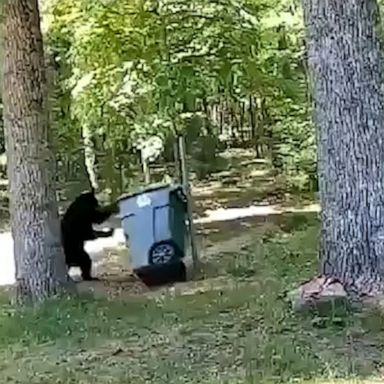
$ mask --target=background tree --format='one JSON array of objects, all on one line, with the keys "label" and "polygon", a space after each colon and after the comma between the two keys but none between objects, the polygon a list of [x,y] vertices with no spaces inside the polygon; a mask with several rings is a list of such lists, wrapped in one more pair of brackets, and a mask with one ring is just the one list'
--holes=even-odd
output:
[{"label": "background tree", "polygon": [[38,0],[10,0],[3,3],[4,51],[4,78],[3,93],[5,136],[8,159],[8,170],[12,234],[14,239],[14,251],[16,268],[17,294],[19,300],[23,301],[27,300],[38,301],[57,293],[67,285],[67,276],[60,239],[58,211],[55,193],[54,168],[55,163],[51,146],[51,134],[48,125],[45,67],[43,47],[38,6]]},{"label": "background tree", "polygon": [[[185,134],[198,235],[202,250],[202,277],[192,283],[150,292],[130,277],[129,250],[115,246],[118,239],[88,243],[101,282],[78,284],[77,288],[88,294],[71,300],[54,300],[31,310],[16,311],[5,303],[0,289],[0,352],[2,377],[18,383],[106,383],[180,382],[180,376],[187,383],[351,383],[381,382],[384,335],[380,313],[364,310],[356,314],[347,306],[333,306],[329,317],[322,310],[304,318],[289,310],[281,294],[314,275],[318,268],[318,200],[312,192],[317,187],[316,152],[307,56],[311,58],[317,113],[321,137],[320,154],[321,198],[325,209],[323,246],[326,273],[339,275],[360,293],[367,277],[367,289],[372,292],[375,278],[380,284],[381,249],[380,239],[382,178],[378,173],[382,140],[378,131],[382,99],[377,89],[382,71],[373,23],[377,14],[373,1],[305,1],[309,40],[306,45],[300,0],[43,0],[43,19],[44,46],[54,73],[50,97],[59,191],[68,200],[89,184],[85,169],[106,197],[128,192],[144,182],[140,154],[148,155],[151,181],[159,181],[166,173],[173,174],[173,145],[175,133]],[[1,257],[0,280],[3,284],[10,268],[9,233],[0,233]],[[307,292],[297,289],[301,308],[305,299],[322,299],[323,285],[335,279],[316,279]],[[0,196],[9,196],[2,188],[8,181],[0,178]],[[345,298],[343,287],[337,283],[338,291]],[[383,305],[383,299],[367,301]]]},{"label": "background tree", "polygon": [[320,190],[320,199],[322,208],[321,255],[323,272],[328,275],[338,276],[350,288],[356,289],[361,293],[372,293],[376,289],[383,290],[384,262],[384,207],[383,203],[384,187],[384,133],[382,125],[384,118],[384,95],[382,89],[384,69],[379,8],[376,0],[349,0],[341,2],[316,0],[304,0],[303,4],[308,41],[309,66],[313,82],[313,93],[317,128]]},{"label": "background tree", "polygon": [[[315,152],[313,126],[309,118],[306,71],[303,40],[302,16],[297,0],[272,1],[268,0],[220,1],[204,2],[200,0],[186,1],[147,2],[111,1],[107,3],[91,1],[51,0],[46,2],[44,13],[49,50],[55,57],[58,68],[58,89],[55,113],[61,117],[55,122],[59,136],[60,177],[63,182],[69,178],[68,168],[63,166],[74,153],[92,153],[94,172],[101,189],[112,189],[115,195],[132,186],[139,157],[137,150],[141,142],[153,135],[159,136],[165,143],[164,160],[169,160],[175,131],[186,133],[192,170],[200,180],[206,178],[214,171],[229,168],[219,155],[222,149],[232,147],[257,149],[258,157],[270,160],[276,172],[287,188],[303,190],[316,189]],[[78,140],[81,133],[87,140]]]}]

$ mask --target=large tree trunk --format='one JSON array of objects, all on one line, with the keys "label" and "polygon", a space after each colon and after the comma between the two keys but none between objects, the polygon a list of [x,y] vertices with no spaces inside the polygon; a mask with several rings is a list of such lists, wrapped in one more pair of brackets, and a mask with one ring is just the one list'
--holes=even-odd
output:
[{"label": "large tree trunk", "polygon": [[22,302],[29,301],[35,302],[60,292],[69,285],[63,252],[60,242],[60,231],[55,189],[55,160],[51,149],[46,105],[47,99],[43,47],[38,6],[38,0],[6,0],[3,4],[4,50],[5,54],[3,91],[5,131],[8,160],[8,169],[12,234],[14,241],[14,250],[16,269],[17,298]]},{"label": "large tree trunk", "polygon": [[376,0],[303,0],[304,16],[307,32],[309,65],[312,81],[318,137],[319,186],[322,210],[321,255],[323,274],[337,276],[353,292],[374,294],[379,290],[383,290],[384,262],[384,134],[383,126],[384,118],[384,99],[382,89],[384,71],[381,44],[381,35],[378,4]]}]

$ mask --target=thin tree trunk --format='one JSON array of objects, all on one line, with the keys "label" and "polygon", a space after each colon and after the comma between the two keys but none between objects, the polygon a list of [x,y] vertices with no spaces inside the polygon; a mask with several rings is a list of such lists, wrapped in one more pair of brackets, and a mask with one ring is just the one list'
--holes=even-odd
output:
[{"label": "thin tree trunk", "polygon": [[318,137],[318,164],[320,196],[322,208],[321,255],[323,273],[340,278],[352,292],[373,294],[383,290],[384,262],[384,174],[383,170],[384,158],[384,97],[381,87],[384,73],[378,4],[376,0],[346,0],[342,1],[326,0],[303,0],[303,4],[308,44],[309,67],[313,86],[313,91]]},{"label": "thin tree trunk", "polygon": [[256,113],[257,107],[257,99],[250,94],[249,97],[249,116],[251,128],[251,139],[254,145],[254,146],[256,153],[256,158],[259,159],[262,157],[261,148],[260,137],[258,134],[258,125]]},{"label": "thin tree trunk", "polygon": [[222,135],[223,135],[224,131],[224,102],[222,97],[220,95],[219,102],[219,134]]},{"label": "thin tree trunk", "polygon": [[60,292],[69,286],[63,251],[60,242],[60,230],[55,188],[55,161],[51,146],[48,125],[46,84],[43,48],[37,0],[6,0],[3,4],[4,48],[5,52],[3,93],[5,130],[7,151],[12,235],[14,240],[14,251],[16,271],[17,299],[21,302],[30,301],[35,302]]},{"label": "thin tree trunk", "polygon": [[245,141],[245,137],[244,130],[245,132],[244,124],[245,108],[245,104],[243,101],[239,101],[239,118],[240,134],[242,142],[242,144],[243,146]]},{"label": "thin tree trunk", "polygon": [[[67,201],[71,201],[83,191],[89,189],[92,185],[86,165],[85,154],[85,144],[80,146],[78,150],[71,151],[64,141],[70,137],[73,141],[73,135],[78,135],[78,143],[82,143],[83,139],[81,130],[77,121],[72,119],[71,133],[63,135],[59,135],[64,120],[70,121],[70,105],[71,101],[70,92],[62,87],[60,73],[63,69],[55,61],[55,57],[51,56],[46,59],[47,63],[47,79],[48,99],[50,104],[48,108],[52,113],[48,120],[49,127],[54,134],[54,145],[53,150],[56,155],[57,173],[56,181],[58,189],[65,197]],[[64,160],[61,167],[58,162],[60,158]]]},{"label": "thin tree trunk", "polygon": [[95,170],[96,154],[95,156],[94,144],[92,140],[92,134],[91,130],[89,126],[85,124],[82,128],[82,135],[84,147],[84,154],[86,171],[87,171],[91,187],[97,190],[99,187]]},{"label": "thin tree trunk", "polygon": [[145,157],[144,152],[145,151],[141,150],[141,160],[142,168],[144,176],[144,181],[146,185],[150,184],[151,180],[150,169],[148,159]]},{"label": "thin tree trunk", "polygon": [[236,143],[238,135],[238,122],[236,116],[236,112],[234,104],[235,102],[231,99],[228,100],[228,105],[229,121],[230,127],[231,137],[234,143]]}]

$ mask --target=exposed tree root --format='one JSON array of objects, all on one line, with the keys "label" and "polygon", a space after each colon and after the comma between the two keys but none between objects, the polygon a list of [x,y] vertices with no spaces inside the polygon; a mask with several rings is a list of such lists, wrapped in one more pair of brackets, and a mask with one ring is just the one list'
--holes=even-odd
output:
[{"label": "exposed tree root", "polygon": [[375,276],[362,276],[357,279],[350,279],[343,281],[333,276],[320,275],[304,283],[288,294],[290,300],[294,309],[298,311],[317,308],[325,304],[327,305],[336,303],[359,302],[363,304],[376,307],[384,312],[384,281],[381,277]]}]

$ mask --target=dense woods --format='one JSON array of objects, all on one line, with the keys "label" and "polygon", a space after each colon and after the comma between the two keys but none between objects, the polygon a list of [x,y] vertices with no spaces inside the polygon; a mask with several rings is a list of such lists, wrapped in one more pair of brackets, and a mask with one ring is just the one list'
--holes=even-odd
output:
[{"label": "dense woods", "polygon": [[258,156],[269,158],[278,173],[286,177],[290,188],[312,190],[316,188],[315,150],[308,98],[307,76],[301,11],[299,5],[291,1],[275,2],[244,1],[236,3],[230,1],[194,2],[173,1],[169,2],[124,1],[108,2],[107,6],[101,2],[47,1],[43,16],[47,31],[47,50],[55,67],[54,100],[54,124],[58,139],[58,156],[61,182],[76,181],[84,174],[84,161],[93,181],[117,195],[131,186],[140,157],[137,152],[152,135],[160,138],[164,149],[156,150],[150,157],[158,164],[172,159],[173,139],[178,132],[186,133],[194,170],[199,178],[206,177],[219,167],[226,169],[219,155],[220,150],[227,147],[255,147]]},{"label": "dense woods", "polygon": [[[2,378],[11,383],[185,383],[339,383],[354,384],[382,376],[382,314],[384,287],[384,173],[384,133],[383,54],[381,2],[374,0],[211,0],[2,0],[2,72],[0,155],[0,245],[2,249],[0,271],[0,351]],[[137,271],[134,259],[162,260],[163,256],[154,252],[157,245],[195,260],[193,273],[178,259],[183,278],[154,289]],[[158,199],[153,191],[135,196],[123,216],[117,197],[147,185],[179,181],[181,175],[184,183]],[[81,267],[82,281],[67,272]],[[10,301],[15,289],[18,304],[35,304],[15,307]],[[67,207],[84,191],[71,211]]]}]

